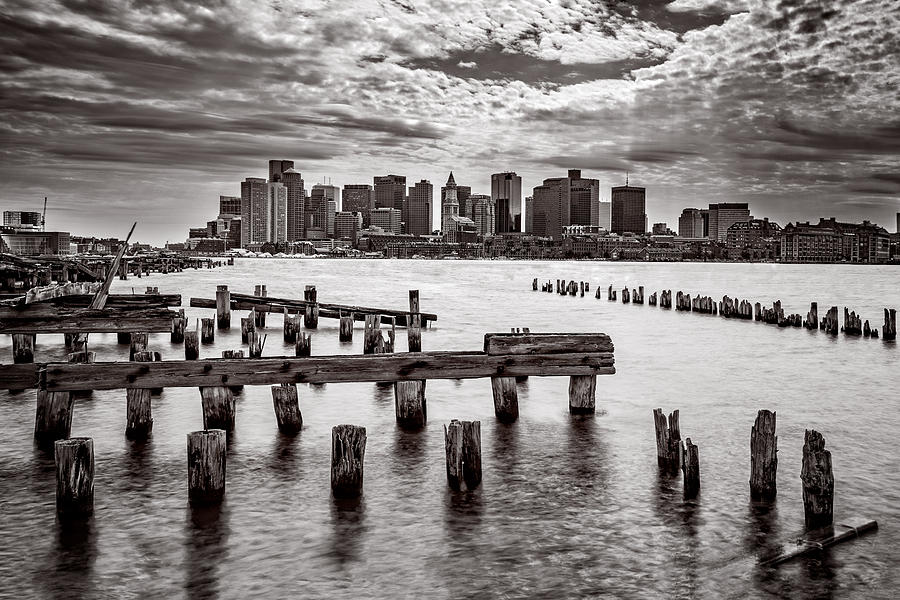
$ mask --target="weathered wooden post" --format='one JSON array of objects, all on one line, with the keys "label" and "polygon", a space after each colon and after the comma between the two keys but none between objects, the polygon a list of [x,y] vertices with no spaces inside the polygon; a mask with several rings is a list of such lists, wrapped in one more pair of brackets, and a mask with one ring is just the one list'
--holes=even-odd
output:
[{"label": "weathered wooden post", "polygon": [[414,314],[420,313],[420,307],[419,290],[409,290],[409,313]]},{"label": "weathered wooden post", "polygon": [[[253,313],[255,321],[255,326],[258,328],[265,328],[266,324],[266,311],[255,311],[254,309]],[[254,295],[258,297],[267,297],[267,290],[265,285],[256,285]]]},{"label": "weathered wooden post", "polygon": [[363,485],[365,447],[366,443],[366,428],[347,424],[334,426],[332,432],[331,482],[332,492],[335,498],[355,498],[361,494]]},{"label": "weathered wooden post", "polygon": [[255,311],[251,311],[251,316],[245,318],[241,318],[241,331],[242,343],[248,343],[249,339],[249,332],[255,328]]},{"label": "weathered wooden post", "polygon": [[519,412],[516,381],[516,377],[492,377],[491,380],[494,405],[496,418],[502,423],[513,423],[519,418]]},{"label": "weathered wooden post", "polygon": [[197,329],[184,332],[184,342],[185,360],[197,360],[199,357],[199,339]]},{"label": "weathered wooden post", "polygon": [[776,496],[777,449],[776,422],[776,413],[768,410],[760,410],[751,431],[750,449],[751,455],[751,466],[750,487],[751,499],[755,501],[770,502],[774,501]]},{"label": "weathered wooden post", "polygon": [[284,306],[283,311],[284,322],[283,327],[283,338],[286,343],[296,343],[297,334],[300,328],[300,319],[299,315],[293,316],[289,313],[288,308]]},{"label": "weathered wooden post", "polygon": [[173,317],[170,339],[171,343],[184,343],[184,338],[185,330],[187,323],[187,318],[180,316]]},{"label": "weathered wooden post", "polygon": [[352,313],[349,316],[341,314],[339,322],[339,342],[352,342],[354,322],[354,317]]},{"label": "weathered wooden post", "polygon": [[884,308],[884,324],[882,328],[882,339],[885,341],[891,341],[896,340],[896,309],[892,309]]},{"label": "weathered wooden post", "polygon": [[298,391],[295,384],[283,384],[271,387],[275,414],[278,426],[280,432],[287,435],[296,435],[302,429],[302,416],[299,406]]},{"label": "weathered wooden post", "polygon": [[61,518],[89,516],[93,511],[94,479],[94,466],[93,443],[91,438],[80,437],[56,441],[54,445],[54,453],[56,472],[56,504],[57,512]]},{"label": "weathered wooden post", "polygon": [[[153,422],[151,408],[151,389],[141,388],[126,388],[126,427],[125,434],[127,439],[135,440],[146,439],[152,431]],[[154,362],[154,352],[141,351],[135,353],[131,360],[137,362]]]},{"label": "weathered wooden post", "polygon": [[75,345],[79,334],[72,333],[64,333],[64,346],[67,351],[71,352],[76,351],[81,349]]},{"label": "weathered wooden post", "polygon": [[449,487],[456,491],[469,491],[477,488],[481,481],[482,473],[480,421],[461,421],[454,419],[449,425],[444,427],[447,476]]},{"label": "weathered wooden post", "polygon": [[402,429],[419,429],[425,425],[427,417],[425,390],[425,380],[408,380],[394,382],[396,420]]},{"label": "weathered wooden post", "polygon": [[200,387],[203,415],[204,429],[221,429],[225,431],[233,431],[235,423],[235,403],[233,394],[228,387],[220,386]]},{"label": "weathered wooden post", "polygon": [[408,347],[408,352],[421,352],[421,326],[422,322],[420,313],[410,313],[407,317],[407,325]]},{"label": "weathered wooden post", "polygon": [[814,430],[806,430],[804,440],[801,478],[803,486],[803,499],[806,525],[808,529],[815,529],[831,525],[833,521],[833,503],[834,481],[832,470],[831,452],[824,449],[825,443],[824,437],[818,432]]},{"label": "weathered wooden post", "polygon": [[304,299],[307,303],[305,307],[304,318],[304,327],[308,329],[316,329],[318,325],[319,309],[317,301],[317,293],[315,285],[306,285],[304,292]]},{"label": "weathered wooden post", "polygon": [[133,332],[131,335],[130,349],[129,356],[129,360],[133,362],[135,353],[146,351],[148,342],[148,334],[141,332]]},{"label": "weathered wooden post", "polygon": [[536,278],[534,278],[533,283],[533,291],[538,291],[538,279]]},{"label": "weathered wooden post", "polygon": [[382,339],[380,330],[381,316],[379,315],[367,314],[365,317],[364,342],[364,354],[374,354],[379,339]]},{"label": "weathered wooden post", "polygon": [[684,499],[691,499],[696,498],[700,490],[700,480],[699,453],[697,445],[693,444],[690,438],[686,438],[684,447],[682,461]]},{"label": "weathered wooden post", "polygon": [[572,414],[593,414],[595,410],[596,375],[578,375],[570,377],[569,390],[569,412]]},{"label": "weathered wooden post", "polygon": [[[131,334],[126,332],[116,332],[117,339],[117,343],[122,345],[126,344],[130,344],[131,338]],[[173,339],[174,337],[174,328],[175,324],[174,322],[177,318],[173,320]]]},{"label": "weathered wooden post", "polygon": [[218,429],[191,432],[187,434],[189,500],[190,504],[196,506],[220,503],[224,496],[225,488],[226,462],[226,432]]},{"label": "weathered wooden post", "polygon": [[217,317],[216,315],[217,327],[220,329],[229,329],[231,320],[231,307],[230,292],[227,285],[218,285],[216,293],[216,301]]},{"label": "weathered wooden post", "polygon": [[215,324],[213,318],[201,318],[201,343],[207,344],[209,343],[213,343],[215,338]]},{"label": "weathered wooden post", "polygon": [[300,357],[307,357],[311,356],[311,334],[305,334],[301,332],[298,335],[295,348],[295,356]]},{"label": "weathered wooden post", "polygon": [[680,434],[679,411],[677,410],[670,413],[667,420],[660,407],[653,410],[655,426],[658,466],[666,473],[673,475],[677,474],[680,470],[682,447]]},{"label": "weathered wooden post", "polygon": [[75,364],[90,364],[95,363],[96,353],[92,351],[80,351],[67,354],[67,362]]},{"label": "weathered wooden post", "polygon": [[13,360],[14,364],[34,363],[34,336],[31,334],[12,334]]}]

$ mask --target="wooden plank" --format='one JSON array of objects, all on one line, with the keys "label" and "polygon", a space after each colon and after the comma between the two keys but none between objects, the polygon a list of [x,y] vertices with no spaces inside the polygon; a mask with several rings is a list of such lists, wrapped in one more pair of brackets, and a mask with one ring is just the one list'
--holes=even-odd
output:
[{"label": "wooden plank", "polygon": [[43,365],[33,364],[8,364],[0,365],[0,389],[17,390],[36,388],[39,382],[38,371]]},{"label": "wooden plank", "polygon": [[545,354],[591,352],[614,352],[614,347],[609,335],[601,333],[531,333],[527,334],[511,333],[489,333],[484,336],[484,352],[491,355],[528,354]]},{"label": "wooden plank", "polygon": [[[255,310],[259,312],[282,312],[284,308],[297,312],[304,312],[308,302],[301,300],[282,299],[267,297],[257,297],[243,294],[231,293],[231,309],[236,310]],[[317,303],[319,308],[319,316],[326,318],[339,318],[342,314],[345,316],[353,314],[356,321],[365,321],[365,314],[377,314],[387,316],[394,320],[396,325],[406,325],[407,312],[398,310],[335,304]],[[190,306],[198,308],[216,308],[215,300],[203,298],[190,298]],[[421,313],[423,321],[436,321],[438,315],[431,313]]]},{"label": "wooden plank", "polygon": [[[110,309],[142,309],[172,307],[181,307],[182,298],[180,294],[155,294],[151,295],[143,294],[109,294],[105,308]],[[51,298],[38,302],[52,304],[59,306],[67,306],[73,308],[88,308],[93,297],[89,295],[70,295]]]},{"label": "wooden plank", "polygon": [[20,307],[2,308],[4,317],[0,319],[0,333],[34,333],[45,334],[49,333],[112,332],[170,332],[175,313],[165,308],[137,310],[103,309],[72,309],[46,304],[31,304]]},{"label": "wooden plank", "polygon": [[501,376],[560,376],[606,374],[615,374],[613,354],[579,353],[567,354],[490,356],[480,352],[429,352],[367,355],[342,355],[301,358],[287,357],[252,359],[211,359],[191,361],[168,361],[144,363],[122,362],[83,364],[51,363],[41,370],[40,384],[50,391],[213,386],[231,385],[272,385],[285,383],[385,382],[424,379],[462,379]]}]

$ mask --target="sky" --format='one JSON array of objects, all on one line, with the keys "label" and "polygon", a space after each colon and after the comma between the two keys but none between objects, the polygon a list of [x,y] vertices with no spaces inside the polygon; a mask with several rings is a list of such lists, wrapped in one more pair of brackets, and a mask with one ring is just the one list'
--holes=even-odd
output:
[{"label": "sky", "polygon": [[219,195],[239,195],[242,178],[266,176],[268,159],[292,159],[308,183],[371,183],[373,175],[404,174],[409,185],[424,178],[435,184],[435,228],[439,223],[438,191],[452,169],[458,184],[471,186],[474,193],[490,193],[490,173],[514,170],[523,177],[523,196],[545,178],[563,176],[570,167],[601,180],[601,200],[626,179],[647,188],[647,219],[676,227],[681,209],[728,201],[749,202],[753,215],[786,222],[832,216],[847,220],[869,219],[893,231],[900,205],[900,5],[896,0],[694,0],[616,2],[612,0],[351,0],[342,1],[184,0],[0,0],[0,209],[37,210],[48,196],[47,227],[79,234],[124,236],[133,220],[139,221],[134,238],[151,243],[183,241],[189,229],[216,217]]}]

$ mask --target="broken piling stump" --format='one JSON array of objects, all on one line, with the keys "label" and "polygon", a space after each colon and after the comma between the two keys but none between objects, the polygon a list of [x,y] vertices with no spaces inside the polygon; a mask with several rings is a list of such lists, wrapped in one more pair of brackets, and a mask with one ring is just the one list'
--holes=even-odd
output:
[{"label": "broken piling stump", "polygon": [[300,357],[307,357],[311,356],[311,334],[307,334],[300,332],[298,335],[295,348],[295,356]]},{"label": "broken piling stump", "polygon": [[803,486],[803,498],[806,528],[820,528],[833,524],[833,503],[834,481],[832,470],[831,452],[825,449],[825,441],[823,436],[815,430],[806,430],[804,440],[801,479]]},{"label": "broken piling stump", "polygon": [[345,316],[342,314],[339,318],[339,342],[352,342],[353,334],[354,319],[353,315]]},{"label": "broken piling stump", "polygon": [[170,337],[170,341],[173,343],[184,343],[184,338],[185,330],[187,323],[187,319],[182,316],[173,317],[172,324],[172,329]]},{"label": "broken piling stump", "polygon": [[296,384],[283,384],[271,387],[275,414],[278,426],[280,432],[287,435],[295,435],[302,429],[302,415],[299,406],[298,392]]},{"label": "broken piling stump", "polygon": [[382,339],[380,329],[381,315],[366,314],[365,318],[364,339],[364,345],[363,350],[364,354],[374,354],[379,341]]},{"label": "broken piling stump", "polygon": [[332,427],[331,488],[335,498],[356,498],[362,493],[364,470],[364,461],[366,441],[366,427],[345,424]]},{"label": "broken piling stump", "polygon": [[216,293],[216,321],[218,329],[229,329],[231,320],[231,303],[230,294],[227,285],[218,285]]},{"label": "broken piling stump", "polygon": [[201,318],[201,343],[206,344],[213,343],[215,338],[215,323],[213,318]]},{"label": "broken piling stump", "polygon": [[751,499],[755,501],[768,502],[774,501],[776,496],[777,451],[776,416],[775,412],[764,410],[759,410],[754,426],[751,429],[751,439],[750,443],[751,463],[750,489]]},{"label": "broken piling stump", "polygon": [[225,431],[218,429],[190,432],[187,436],[189,498],[190,504],[195,506],[221,503],[225,490],[226,460],[226,435]]},{"label": "broken piling stump", "polygon": [[495,413],[496,418],[503,423],[513,423],[519,418],[519,412],[516,381],[516,377],[492,377],[491,381]]},{"label": "broken piling stump", "polygon": [[12,334],[13,360],[14,364],[34,363],[34,336],[31,334]]},{"label": "broken piling stump", "polygon": [[569,412],[572,414],[594,414],[595,408],[596,375],[579,375],[575,376],[570,376],[569,393]]},{"label": "broken piling stump", "polygon": [[[134,440],[146,439],[152,431],[153,422],[151,408],[151,389],[145,388],[126,388],[126,427],[125,434],[127,439]],[[142,351],[136,352],[132,360],[136,362],[153,362],[155,358],[153,352]]]},{"label": "broken piling stump", "polygon": [[444,427],[445,435],[445,447],[448,486],[455,491],[471,491],[479,486],[482,476],[480,421],[461,421],[453,419],[449,425]]},{"label": "broken piling stump", "polygon": [[74,398],[72,392],[49,392],[38,388],[36,395],[37,399],[34,438],[39,444],[46,445],[61,439],[67,439],[70,435],[74,404]]},{"label": "broken piling stump", "polygon": [[81,517],[89,515],[93,512],[94,480],[94,466],[93,443],[91,438],[79,437],[56,441],[54,445],[54,455],[56,471],[56,508],[60,517]]},{"label": "broken piling stump", "polygon": [[195,330],[184,332],[184,350],[185,360],[197,360],[199,357],[199,339],[198,332]]},{"label": "broken piling stump", "polygon": [[421,314],[417,313],[412,313],[408,316],[407,323],[408,351],[411,352],[421,352],[422,348],[421,343],[421,331],[422,325]]},{"label": "broken piling stump", "polygon": [[675,410],[666,418],[661,408],[655,408],[653,412],[655,426],[658,466],[663,472],[673,476],[681,470],[681,461],[682,447],[680,434],[679,411]]},{"label": "broken piling stump", "polygon": [[423,428],[426,423],[427,415],[425,391],[426,385],[426,380],[407,380],[394,382],[396,421],[401,428],[412,430]]},{"label": "broken piling stump", "polygon": [[233,394],[228,387],[220,386],[213,386],[209,387],[200,387],[202,405],[204,429],[220,429],[226,431],[233,431],[235,423],[235,402]]},{"label": "broken piling stump", "polygon": [[255,318],[252,312],[250,317],[242,318],[240,319],[241,323],[241,333],[242,343],[249,343],[249,332],[255,328]]},{"label": "broken piling stump", "polygon": [[699,456],[698,447],[692,443],[689,437],[685,441],[681,467],[683,472],[684,499],[691,499],[696,498],[700,490],[700,479]]}]

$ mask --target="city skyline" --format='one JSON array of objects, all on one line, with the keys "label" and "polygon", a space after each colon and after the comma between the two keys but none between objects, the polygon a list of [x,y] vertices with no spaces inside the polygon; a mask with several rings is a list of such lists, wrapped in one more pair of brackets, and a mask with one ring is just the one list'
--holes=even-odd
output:
[{"label": "city skyline", "polygon": [[238,196],[240,180],[264,176],[268,158],[292,159],[309,187],[330,176],[333,185],[370,184],[372,176],[391,173],[439,185],[450,171],[475,194],[490,194],[490,174],[515,170],[522,178],[523,193],[574,168],[600,181],[601,200],[630,173],[632,183],[647,189],[648,218],[675,227],[683,207],[746,201],[759,214],[783,223],[829,216],[891,225],[900,206],[900,123],[895,118],[900,67],[889,55],[900,18],[900,7],[890,2],[792,2],[678,0],[668,3],[596,3],[575,1],[537,6],[523,0],[488,9],[476,3],[352,4],[321,7],[284,2],[269,6],[227,4],[215,11],[185,3],[161,1],[148,6],[66,0],[17,3],[0,17],[0,47],[5,51],[2,148],[3,210],[36,210],[48,195],[48,227],[116,236],[138,219],[137,238],[154,244],[180,239],[187,224],[206,222],[221,195]]}]

